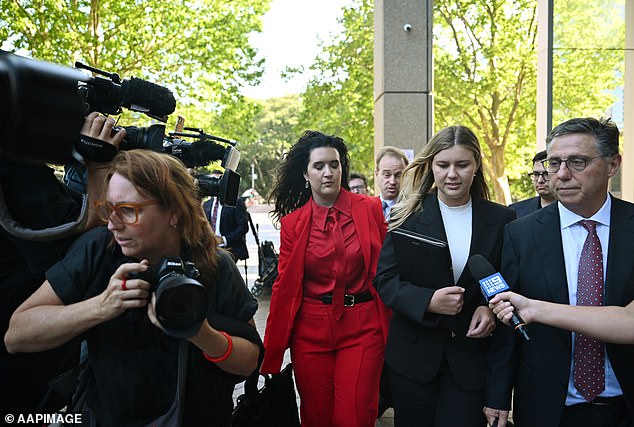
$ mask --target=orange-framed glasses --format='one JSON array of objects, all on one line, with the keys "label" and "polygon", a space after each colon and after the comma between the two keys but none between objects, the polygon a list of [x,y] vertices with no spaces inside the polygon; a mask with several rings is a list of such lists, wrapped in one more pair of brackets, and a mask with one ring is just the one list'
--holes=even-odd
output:
[{"label": "orange-framed glasses", "polygon": [[109,221],[114,211],[115,215],[122,223],[130,225],[138,223],[140,210],[146,206],[155,205],[161,202],[157,199],[153,199],[147,201],[136,203],[121,203],[113,204],[107,201],[99,200],[94,202],[94,206],[99,217],[102,221],[107,222]]}]

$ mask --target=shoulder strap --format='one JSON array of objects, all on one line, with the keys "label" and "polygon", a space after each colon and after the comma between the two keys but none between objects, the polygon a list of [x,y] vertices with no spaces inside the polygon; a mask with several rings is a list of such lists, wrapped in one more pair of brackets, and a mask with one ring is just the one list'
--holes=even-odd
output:
[{"label": "shoulder strap", "polygon": [[189,353],[189,344],[187,340],[184,339],[179,342],[178,363],[178,367],[177,388],[176,393],[177,407],[178,415],[177,413],[178,426],[182,425],[183,415],[183,410],[185,402],[185,394],[187,383],[187,372]]},{"label": "shoulder strap", "polygon": [[250,227],[255,239],[256,245],[260,245],[258,233],[254,224],[252,220],[252,218],[249,212],[247,210],[247,216]]}]

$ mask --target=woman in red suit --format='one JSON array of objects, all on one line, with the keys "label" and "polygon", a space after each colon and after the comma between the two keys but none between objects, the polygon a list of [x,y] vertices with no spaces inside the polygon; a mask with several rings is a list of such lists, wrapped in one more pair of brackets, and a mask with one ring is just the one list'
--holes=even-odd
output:
[{"label": "woman in red suit", "polygon": [[272,197],[275,201],[274,219],[281,224],[281,239],[278,276],[273,286],[269,313],[265,333],[265,352],[261,373],[276,373],[280,371],[285,350],[289,348],[301,401],[300,410],[302,426],[374,426],[377,416],[378,392],[389,313],[380,300],[372,283],[386,228],[379,199],[348,192],[349,156],[342,138],[307,130],[294,145],[278,168]]}]

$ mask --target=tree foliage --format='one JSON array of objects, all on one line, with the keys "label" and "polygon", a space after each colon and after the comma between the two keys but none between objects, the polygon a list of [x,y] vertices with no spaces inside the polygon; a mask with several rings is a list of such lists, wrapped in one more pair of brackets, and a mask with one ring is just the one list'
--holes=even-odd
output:
[{"label": "tree foliage", "polygon": [[322,51],[309,68],[316,75],[309,82],[306,90],[302,96],[303,106],[298,125],[300,129],[312,129],[342,137],[346,142],[351,158],[351,168],[371,176],[373,165],[374,122],[373,117],[373,11],[374,5],[372,0],[354,0],[350,5],[342,9],[342,17],[337,20],[344,30],[327,43],[322,43]]},{"label": "tree foliage", "polygon": [[623,50],[625,43],[624,0],[607,0],[596,3],[589,3],[578,0],[555,1],[554,19],[553,56],[553,126],[572,117],[592,116],[597,117],[607,115],[615,101],[614,90],[623,85],[624,61]]},{"label": "tree foliage", "polygon": [[[481,139],[484,155],[484,169],[495,199],[505,205],[512,201],[511,193],[518,199],[534,194],[527,173],[535,150],[537,0],[435,0],[434,5],[434,76],[435,130],[458,123],[471,127]],[[371,175],[373,144],[373,2],[369,0],[355,0],[342,17],[343,33],[324,46],[322,53],[310,68],[320,72],[310,83],[302,98],[304,107],[299,125],[322,128],[345,137],[351,149],[353,167]],[[556,2],[555,18],[554,123],[576,116],[606,114],[613,99],[611,92],[619,83],[624,35],[623,0],[594,3],[574,0]]]},{"label": "tree foliage", "polygon": [[299,137],[301,132],[298,128],[298,119],[301,109],[301,103],[298,95],[289,95],[283,97],[273,98],[262,101],[258,112],[255,116],[253,131],[256,136],[250,143],[243,146],[240,166],[238,170],[242,177],[242,185],[243,189],[251,187],[251,164],[258,179],[254,180],[254,186],[257,192],[266,198],[274,180],[273,171],[289,148]]},{"label": "tree foliage", "polygon": [[[484,167],[497,202],[507,203],[511,202],[508,180],[514,181],[514,193],[521,196],[532,195],[533,190],[524,172],[530,168],[530,160],[535,152],[536,54],[537,9],[535,0],[442,0],[435,2],[434,41],[436,100],[436,127],[461,122],[472,127],[484,143]],[[614,101],[611,91],[622,83],[622,49],[624,45],[624,20],[613,18],[623,14],[623,0],[595,3],[569,0],[555,3],[554,18],[553,125],[572,117],[605,115]]]},{"label": "tree foliage", "polygon": [[[177,99],[177,113],[196,119],[187,121],[190,126],[219,128],[243,135],[248,134],[248,123],[257,109],[239,94],[239,88],[247,83],[256,84],[262,74],[262,61],[255,59],[256,52],[247,39],[251,32],[261,30],[261,17],[268,8],[271,0],[184,0],[172,2],[141,2],[134,0],[4,0],[0,15],[0,39],[5,49],[13,49],[38,59],[71,66],[76,59],[98,68],[118,73],[123,77],[133,76],[147,79],[172,89]],[[130,120],[135,121],[136,115],[126,115]],[[176,113],[170,119],[175,121]]]},{"label": "tree foliage", "polygon": [[[435,122],[437,128],[460,123],[471,127],[479,137],[485,154],[482,164],[496,200],[505,204],[511,203],[511,194],[506,171],[508,154],[516,154],[521,147],[534,147],[534,136],[535,107],[536,55],[535,44],[537,29],[536,1],[530,0],[484,0],[458,1],[441,0],[434,3],[434,48]],[[526,139],[518,139],[520,134]]]}]

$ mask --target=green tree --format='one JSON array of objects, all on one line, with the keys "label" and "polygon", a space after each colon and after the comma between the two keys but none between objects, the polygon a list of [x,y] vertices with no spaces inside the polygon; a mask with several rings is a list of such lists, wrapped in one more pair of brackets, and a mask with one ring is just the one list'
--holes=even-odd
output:
[{"label": "green tree", "polygon": [[[189,115],[197,120],[188,120],[190,126],[203,127],[221,127],[241,135],[248,135],[249,120],[256,110],[254,104],[250,103],[239,94],[239,88],[247,83],[257,83],[262,73],[263,62],[255,58],[256,51],[248,42],[250,32],[261,31],[261,17],[269,7],[270,0],[197,0],[170,2],[139,2],[135,0],[58,0],[26,1],[5,0],[0,11],[0,40],[4,41],[3,46],[49,62],[71,65],[75,60],[127,77],[132,76],[144,78],[168,87],[174,92],[177,100],[177,112],[169,119],[175,121],[176,114]],[[137,115],[127,114],[123,117],[133,122],[144,120]]]},{"label": "green tree", "polygon": [[[507,205],[512,201],[506,168],[508,157],[512,152],[515,158],[521,147],[534,147],[534,121],[536,66],[535,42],[537,30],[536,2],[532,0],[482,0],[458,1],[440,0],[434,3],[434,44],[435,126],[439,128],[455,124],[463,124],[472,128],[483,144],[484,157],[483,166],[496,200]],[[518,139],[518,133],[527,139]]]},{"label": "green tree", "polygon": [[315,76],[309,82],[306,90],[302,97],[303,106],[298,126],[302,129],[312,129],[339,136],[345,140],[350,153],[352,168],[372,177],[373,165],[374,124],[373,117],[373,9],[374,5],[372,0],[355,0],[348,6],[343,8],[342,17],[337,20],[344,30],[327,43],[322,44],[322,51],[310,67]]},{"label": "green tree", "polygon": [[596,116],[607,116],[615,100],[614,89],[623,86],[624,61],[623,50],[625,42],[624,0],[607,0],[595,3],[589,3],[578,0],[564,0],[555,2],[553,32],[553,126],[571,117]]},{"label": "green tree", "polygon": [[254,171],[257,176],[254,185],[257,192],[264,197],[268,196],[274,178],[273,171],[289,148],[299,137],[301,132],[298,128],[298,118],[301,108],[300,96],[294,95],[288,95],[283,97],[273,98],[261,101],[259,112],[255,115],[253,131],[256,136],[248,144],[244,144],[241,159],[241,163],[238,171],[242,177],[242,186],[245,190],[251,186],[251,165],[255,166]]},{"label": "green tree", "polygon": [[[436,127],[460,122],[472,127],[484,143],[484,167],[497,201],[507,204],[511,202],[509,176],[515,180],[515,189],[522,193],[531,188],[522,172],[529,168],[530,159],[534,153],[536,74],[536,2],[532,0],[480,0],[458,1],[440,0],[435,3],[434,53],[435,57]],[[611,91],[622,84],[622,51],[614,50],[624,45],[624,21],[613,17],[623,15],[623,0],[593,3],[571,0],[557,3],[554,13],[554,55],[553,124],[572,117],[588,115],[605,115],[614,101]]]},{"label": "green tree", "polygon": [[[532,186],[526,174],[530,167],[530,160],[535,153],[536,55],[537,14],[535,0],[436,0],[434,4],[434,79],[435,129],[459,123],[471,127],[481,139],[484,153],[484,169],[495,199],[506,204],[512,202],[511,193],[520,198],[533,194]],[[323,50],[310,69],[318,74],[311,81],[302,98],[304,107],[299,126],[318,128],[341,135],[347,140],[351,150],[354,168],[371,175],[373,144],[373,24],[373,3],[368,0],[355,0],[349,8],[345,8],[342,20],[343,32],[330,43],[324,45]],[[612,92],[622,80],[620,76],[624,35],[623,0],[613,0],[597,3],[569,0],[556,3],[555,17],[554,124],[574,116],[607,114],[613,98]],[[588,50],[585,46],[600,46]]]}]

